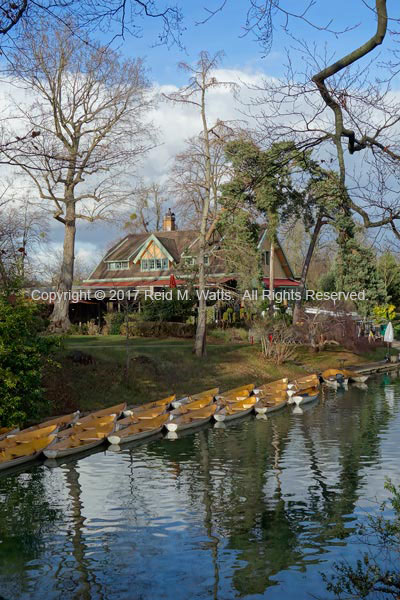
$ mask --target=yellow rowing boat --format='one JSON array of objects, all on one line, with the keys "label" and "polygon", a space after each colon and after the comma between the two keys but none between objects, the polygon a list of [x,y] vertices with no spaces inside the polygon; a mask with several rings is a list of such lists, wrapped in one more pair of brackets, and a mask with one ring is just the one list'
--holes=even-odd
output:
[{"label": "yellow rowing boat", "polygon": [[126,427],[119,428],[121,421],[117,425],[118,429],[107,438],[110,444],[117,445],[145,438],[151,436],[160,432],[165,424],[170,418],[170,414],[164,414],[151,419],[130,424]]},{"label": "yellow rowing boat", "polygon": [[32,461],[39,457],[42,451],[54,441],[55,437],[54,435],[48,435],[35,439],[27,440],[26,443],[17,444],[0,450],[0,470],[4,470],[8,468],[14,467],[27,462]]}]

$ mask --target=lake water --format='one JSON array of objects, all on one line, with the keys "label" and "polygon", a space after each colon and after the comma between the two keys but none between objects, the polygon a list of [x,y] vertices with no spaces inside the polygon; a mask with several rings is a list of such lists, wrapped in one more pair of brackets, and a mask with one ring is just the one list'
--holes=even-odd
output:
[{"label": "lake water", "polygon": [[354,530],[356,521],[375,511],[386,495],[384,480],[387,475],[400,484],[400,381],[387,375],[369,382],[368,391],[353,387],[346,391],[324,390],[319,401],[297,416],[289,408],[262,421],[251,417],[227,424],[225,429],[206,428],[175,440],[159,439],[122,449],[119,453],[105,450],[51,468],[45,464],[0,477],[0,597],[7,600],[97,599],[124,600],[267,598],[291,600],[327,596],[320,572],[329,573],[333,563],[341,559],[355,560],[361,550]]}]

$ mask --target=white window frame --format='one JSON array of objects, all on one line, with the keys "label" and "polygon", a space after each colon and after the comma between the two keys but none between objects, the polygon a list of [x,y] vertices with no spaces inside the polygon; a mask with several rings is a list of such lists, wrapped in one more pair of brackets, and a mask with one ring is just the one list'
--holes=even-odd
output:
[{"label": "white window frame", "polygon": [[159,271],[168,270],[168,258],[154,258],[150,259],[141,259],[141,272],[155,271]]},{"label": "white window frame", "polygon": [[123,260],[121,261],[108,261],[107,265],[108,269],[112,271],[127,270],[129,269],[129,261],[127,260]]}]

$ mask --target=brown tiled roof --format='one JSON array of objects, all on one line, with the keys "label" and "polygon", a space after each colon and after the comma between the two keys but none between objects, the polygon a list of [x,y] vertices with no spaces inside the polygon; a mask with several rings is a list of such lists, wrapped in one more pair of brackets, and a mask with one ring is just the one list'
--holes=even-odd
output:
[{"label": "brown tiled roof", "polygon": [[[146,272],[141,271],[140,264],[133,264],[132,260],[147,239],[152,235],[156,237],[174,259],[175,263],[179,263],[182,254],[198,236],[198,232],[189,230],[177,230],[171,231],[148,233],[130,234],[114,245],[108,252],[102,261],[92,273],[88,280],[109,279],[125,279],[133,277],[136,278],[145,276],[160,277],[167,277],[174,272],[174,269]],[[107,267],[107,262],[114,262],[128,260],[130,257],[129,269],[110,271]]]}]

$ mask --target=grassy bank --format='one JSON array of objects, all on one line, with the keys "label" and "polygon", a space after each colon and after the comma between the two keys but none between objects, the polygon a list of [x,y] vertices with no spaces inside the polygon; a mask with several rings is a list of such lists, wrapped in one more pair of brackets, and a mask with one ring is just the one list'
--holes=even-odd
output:
[{"label": "grassy bank", "polygon": [[[301,348],[295,361],[277,367],[269,362],[261,355],[259,346],[241,342],[224,343],[217,340],[209,344],[207,357],[200,360],[192,355],[192,340],[166,339],[130,339],[127,345],[123,336],[94,337],[90,336],[71,336],[66,341],[64,351],[57,357],[61,367],[52,367],[48,372],[45,379],[46,394],[52,405],[52,413],[57,414],[77,409],[85,411],[103,407],[123,400],[131,404],[141,404],[174,393],[181,395],[193,393],[216,386],[223,390],[253,381],[259,384],[285,376],[292,378],[310,372],[322,370],[329,367],[338,367],[342,358],[346,366],[381,359],[382,352],[361,356],[337,348],[316,354],[312,353],[306,348]],[[78,364],[69,357],[77,349],[93,357],[93,364]]]}]

